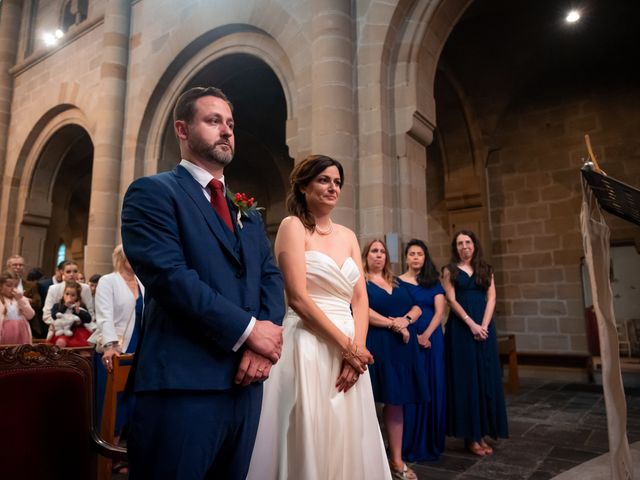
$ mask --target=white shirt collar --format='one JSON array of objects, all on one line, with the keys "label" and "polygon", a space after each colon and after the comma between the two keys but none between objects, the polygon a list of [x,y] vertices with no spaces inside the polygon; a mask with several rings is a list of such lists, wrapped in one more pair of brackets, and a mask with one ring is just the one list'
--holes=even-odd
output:
[{"label": "white shirt collar", "polygon": [[[208,188],[208,184],[214,177],[211,173],[199,166],[185,159],[181,159],[180,165],[184,167],[200,185],[204,188]],[[226,188],[224,176],[217,179],[222,183],[226,192]]]}]

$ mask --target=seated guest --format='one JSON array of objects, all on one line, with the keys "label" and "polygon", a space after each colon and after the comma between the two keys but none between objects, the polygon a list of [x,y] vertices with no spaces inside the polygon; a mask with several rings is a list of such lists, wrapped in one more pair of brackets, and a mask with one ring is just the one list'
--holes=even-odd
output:
[{"label": "seated guest", "polygon": [[63,282],[63,268],[65,261],[64,259],[63,261],[59,262],[54,273],[53,277],[49,278],[43,278],[38,281],[38,289],[42,300],[45,300],[47,296],[49,287],[56,284]]},{"label": "seated guest", "polygon": [[35,312],[40,313],[40,315],[34,315],[30,322],[31,329],[36,336],[40,338],[46,333],[45,325],[41,325],[41,318],[42,302],[37,283],[23,278],[25,263],[24,258],[19,255],[12,255],[6,261],[7,270],[15,273],[18,277],[18,281],[16,289],[27,298],[31,306]]},{"label": "seated guest", "polygon": [[[78,267],[77,263],[71,260],[67,260],[63,264],[62,268],[63,272],[63,277],[64,282],[55,284],[49,287],[43,310],[43,321],[49,325],[52,325],[52,319],[51,310],[54,305],[62,299],[66,282],[76,282]],[[81,288],[81,301],[86,307],[92,318],[94,318],[94,304],[89,285],[84,284],[80,284]]]},{"label": "seated guest", "polygon": [[446,305],[445,292],[439,281],[438,270],[431,260],[427,246],[421,240],[411,239],[405,249],[405,255],[407,270],[399,278],[399,283],[406,287],[414,301],[422,309],[422,314],[416,323],[420,353],[420,361],[424,363],[427,370],[427,382],[429,389],[429,399],[426,403],[404,406],[403,457],[410,461],[435,461],[444,450],[446,429],[446,390],[444,352],[444,341],[441,323]]},{"label": "seated guest", "polygon": [[101,275],[97,274],[93,274],[89,279],[88,284],[90,288],[92,296],[95,298],[97,285],[101,277]]},{"label": "seated guest", "polygon": [[32,339],[31,329],[28,322],[35,314],[27,298],[20,292],[16,289],[19,278],[18,275],[12,272],[6,272],[0,275],[0,344],[14,344],[31,343]]},{"label": "seated guest", "polygon": [[52,327],[47,338],[47,342],[54,344],[62,348],[69,347],[80,347],[89,345],[87,340],[91,333],[84,325],[91,323],[91,316],[87,310],[86,306],[80,301],[81,291],[81,285],[74,281],[69,281],[64,284],[63,296],[59,303],[54,304],[51,310],[52,322]]}]

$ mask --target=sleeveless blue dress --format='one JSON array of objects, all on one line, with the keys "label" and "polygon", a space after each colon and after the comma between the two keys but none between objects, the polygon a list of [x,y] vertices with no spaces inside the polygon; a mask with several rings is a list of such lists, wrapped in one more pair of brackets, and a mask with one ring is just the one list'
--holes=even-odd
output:
[{"label": "sleeveless blue dress", "polygon": [[[508,438],[508,428],[501,369],[494,322],[489,323],[488,338],[484,341],[476,341],[468,327],[452,310],[445,328],[445,352],[447,383],[447,435],[477,441],[488,435],[493,438]],[[481,324],[486,304],[486,290],[478,286],[475,281],[475,274],[470,276],[462,270],[458,269],[458,274],[454,284],[456,300],[476,323]]]},{"label": "sleeveless blue dress", "polygon": [[[441,324],[433,332],[430,338],[431,348],[420,348],[419,357],[426,369],[426,381],[429,389],[430,399],[427,403],[412,405],[404,405],[404,423],[402,457],[408,461],[436,461],[444,450],[446,429],[446,391],[443,330]],[[445,295],[445,291],[439,282],[430,288],[399,281],[408,290],[414,301],[422,310],[422,316],[416,321],[417,334],[422,334],[428,327],[433,317],[435,309],[434,304],[437,295]]]},{"label": "sleeveless blue dress", "polygon": [[[426,369],[424,363],[419,361],[420,349],[416,336],[416,322],[409,326],[410,341],[405,345],[400,334],[394,332],[388,328],[369,326],[366,344],[367,348],[374,357],[374,364],[369,367],[375,402],[393,405],[403,405],[427,401],[429,397],[426,379]],[[369,307],[381,315],[388,317],[400,317],[406,314],[415,304],[405,287],[399,286],[393,288],[391,294],[371,282],[367,282],[366,287],[369,300]]]}]

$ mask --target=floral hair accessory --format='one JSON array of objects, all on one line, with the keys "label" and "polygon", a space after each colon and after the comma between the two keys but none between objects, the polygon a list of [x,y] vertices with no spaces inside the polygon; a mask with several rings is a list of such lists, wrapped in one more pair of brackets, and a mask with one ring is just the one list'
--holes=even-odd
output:
[{"label": "floral hair accessory", "polygon": [[244,228],[241,219],[242,216],[246,217],[257,214],[265,209],[262,207],[258,207],[258,203],[256,202],[254,197],[250,197],[245,193],[234,193],[228,190],[232,201],[238,210],[236,221],[240,228]]}]

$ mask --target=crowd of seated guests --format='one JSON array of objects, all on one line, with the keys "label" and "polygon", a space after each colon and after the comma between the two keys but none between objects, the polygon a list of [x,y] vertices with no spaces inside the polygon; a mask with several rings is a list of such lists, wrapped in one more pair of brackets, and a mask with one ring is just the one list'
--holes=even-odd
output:
[{"label": "crowd of seated guests", "polygon": [[[20,254],[10,255],[6,262],[6,271],[1,274],[3,295],[0,310],[0,344],[17,344],[44,341],[62,346],[90,346],[86,339],[95,327],[94,294],[100,275],[96,274],[92,275],[87,283],[76,262],[69,260],[62,261],[57,266],[53,276],[46,278],[41,268],[32,268],[25,276],[25,260]],[[77,318],[68,330],[63,328],[64,321],[55,321],[62,318],[71,319],[71,314]],[[5,325],[5,321],[17,320],[17,315],[25,320],[17,323],[9,323]],[[70,300],[76,290],[79,294],[75,302]]]}]

